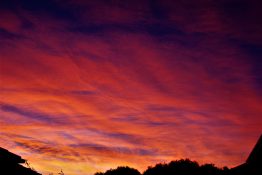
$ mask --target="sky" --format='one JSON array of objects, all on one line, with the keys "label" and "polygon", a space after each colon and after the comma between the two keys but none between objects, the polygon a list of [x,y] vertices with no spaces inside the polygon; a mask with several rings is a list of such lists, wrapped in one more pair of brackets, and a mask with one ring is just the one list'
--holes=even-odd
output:
[{"label": "sky", "polygon": [[257,0],[190,0],[186,1],[180,0],[63,0],[0,0],[0,146],[22,156],[37,170],[45,175],[51,172],[55,173],[63,169],[66,175],[90,175],[96,172],[125,165],[133,167],[142,172],[149,166],[183,158],[189,158],[200,163],[213,163],[219,167],[227,166],[233,167],[244,162],[262,132],[262,47],[261,2]]}]

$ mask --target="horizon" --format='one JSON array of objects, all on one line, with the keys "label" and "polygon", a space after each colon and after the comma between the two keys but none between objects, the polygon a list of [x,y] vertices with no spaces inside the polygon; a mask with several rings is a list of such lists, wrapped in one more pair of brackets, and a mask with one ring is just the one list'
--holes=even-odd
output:
[{"label": "horizon", "polygon": [[[127,174],[140,175],[154,175],[163,173],[168,175],[184,173],[189,174],[204,174],[208,173],[209,175],[213,174],[226,175],[237,175],[249,173],[256,174],[261,174],[261,168],[259,164],[261,163],[262,143],[262,135],[260,135],[257,142],[251,151],[247,159],[242,164],[232,168],[228,168],[227,166],[222,167],[218,167],[211,163],[200,164],[196,161],[188,159],[189,158],[184,159],[174,160],[170,161],[170,162],[158,163],[153,166],[149,165],[146,170],[140,171],[132,167],[126,166],[118,166],[115,168],[110,168],[104,172],[98,171],[93,175],[123,175]],[[2,166],[0,171],[7,173],[16,174],[20,174],[26,171],[30,174],[35,175],[40,175],[31,165],[29,161],[24,159],[20,156],[0,147],[0,161]],[[61,168],[60,175],[65,175]],[[18,172],[17,166],[21,168]],[[52,172],[48,174],[53,174]]]},{"label": "horizon", "polygon": [[87,175],[121,166],[133,167],[141,172],[151,165],[181,159],[189,158],[200,163],[212,163],[219,167],[234,167],[244,162],[262,132],[262,27],[259,20],[262,16],[261,2],[257,0],[222,0],[218,2],[210,0],[190,0],[185,2],[168,0],[99,0],[95,1],[73,0],[0,0],[0,146],[26,158],[36,170],[43,174],[54,173],[62,169],[66,175]]}]

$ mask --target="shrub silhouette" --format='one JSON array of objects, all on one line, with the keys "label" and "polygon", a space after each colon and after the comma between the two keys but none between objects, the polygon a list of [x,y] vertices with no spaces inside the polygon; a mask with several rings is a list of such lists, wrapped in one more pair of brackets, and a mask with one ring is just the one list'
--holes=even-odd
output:
[{"label": "shrub silhouette", "polygon": [[96,175],[141,175],[139,171],[133,168],[131,168],[126,166],[124,167],[119,167],[115,169],[112,169],[108,170],[104,173],[100,172],[94,174]]}]

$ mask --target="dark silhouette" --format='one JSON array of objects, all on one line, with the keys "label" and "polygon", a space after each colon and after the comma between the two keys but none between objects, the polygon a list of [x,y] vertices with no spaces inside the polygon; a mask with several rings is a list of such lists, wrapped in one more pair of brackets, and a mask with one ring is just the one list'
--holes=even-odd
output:
[{"label": "dark silhouette", "polygon": [[[244,164],[238,166],[231,169],[229,169],[226,167],[222,168],[218,168],[213,165],[215,164],[209,164],[199,165],[196,161],[192,161],[188,159],[183,159],[175,161],[171,161],[169,164],[163,163],[157,164],[153,167],[148,167],[146,171],[142,175],[262,175],[262,134],[257,143]],[[30,167],[26,160],[22,159],[21,157],[17,155],[12,153],[5,149],[0,147],[0,174],[7,175],[41,175],[31,168]],[[95,173],[95,175],[141,175],[141,173],[136,169],[125,166],[126,167],[119,167],[115,169],[110,169],[104,173],[100,172]],[[64,175],[63,171],[57,174]],[[24,167],[22,164],[25,164],[29,167]]]},{"label": "dark silhouette", "polygon": [[26,161],[27,160],[22,159],[21,157],[17,155],[12,153],[5,149],[0,147],[0,174],[7,175],[42,175],[33,170],[33,169],[22,166],[21,164],[25,163],[28,164]]},{"label": "dark silhouette", "polygon": [[[216,167],[212,164],[207,164],[200,166],[197,162],[189,160],[190,159],[182,159],[177,161],[173,161],[167,164],[158,164],[153,167],[148,167],[148,169],[142,174],[145,175],[229,175],[229,169],[227,168],[220,169]],[[96,175],[141,175],[139,171],[133,168],[127,167],[119,167],[116,169],[111,169],[107,171],[104,173],[100,172],[94,174]]]},{"label": "dark silhouette", "polygon": [[261,135],[258,141],[247,159],[245,163],[236,167],[231,169],[231,174],[234,175],[249,175],[247,174],[254,175],[261,175],[262,173],[262,135]]},{"label": "dark silhouette", "polygon": [[[192,161],[188,159],[183,159],[175,161],[171,161],[170,163],[158,164],[153,167],[149,167],[142,175],[262,175],[262,134],[257,143],[244,164],[238,166],[231,169],[229,169],[226,167],[222,168],[218,168],[213,165],[215,164],[209,164],[199,165],[196,161]],[[140,173],[135,169],[127,167],[118,167],[120,168],[108,170],[104,173],[97,173],[94,175],[139,175]]]},{"label": "dark silhouette", "polygon": [[228,168],[220,169],[216,167],[212,164],[207,164],[200,166],[197,162],[189,160],[190,159],[180,159],[182,160],[174,161],[173,161],[167,164],[158,164],[154,167],[148,167],[148,169],[142,174],[145,175],[191,175],[223,175],[228,173]]},{"label": "dark silhouette", "polygon": [[139,171],[133,168],[131,168],[126,166],[124,167],[119,167],[115,169],[112,169],[108,170],[104,173],[100,172],[94,174],[96,175],[141,175]]}]

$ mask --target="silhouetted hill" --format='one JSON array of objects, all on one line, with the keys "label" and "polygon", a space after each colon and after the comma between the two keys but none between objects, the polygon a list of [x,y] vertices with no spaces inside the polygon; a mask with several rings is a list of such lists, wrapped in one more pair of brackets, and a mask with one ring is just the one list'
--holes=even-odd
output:
[{"label": "silhouetted hill", "polygon": [[26,160],[22,159],[21,157],[17,155],[12,153],[5,149],[0,147],[0,174],[3,175],[42,175],[38,173],[30,168],[27,168],[21,165],[22,163],[26,163]]}]

